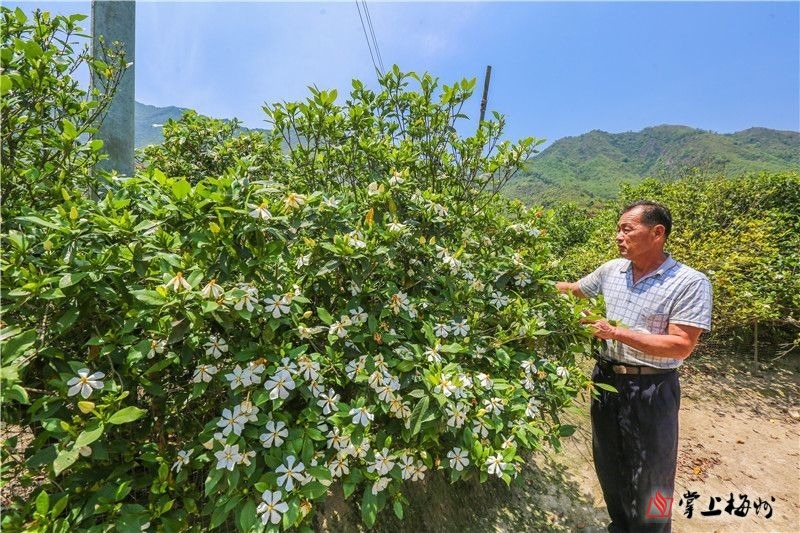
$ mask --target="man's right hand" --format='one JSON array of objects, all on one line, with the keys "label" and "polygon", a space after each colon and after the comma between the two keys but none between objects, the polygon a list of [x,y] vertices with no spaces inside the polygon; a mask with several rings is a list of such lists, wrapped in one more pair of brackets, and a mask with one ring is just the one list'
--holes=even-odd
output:
[{"label": "man's right hand", "polygon": [[570,294],[579,298],[585,298],[585,295],[581,292],[578,282],[569,283],[571,282],[556,282],[556,288],[560,293],[565,294]]}]

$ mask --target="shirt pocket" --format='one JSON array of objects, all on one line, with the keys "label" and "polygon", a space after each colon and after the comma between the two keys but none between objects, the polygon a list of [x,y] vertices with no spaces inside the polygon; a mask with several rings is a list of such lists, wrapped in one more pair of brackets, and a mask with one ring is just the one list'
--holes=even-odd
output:
[{"label": "shirt pocket", "polygon": [[660,312],[663,311],[659,309],[645,308],[642,312],[639,318],[639,325],[652,334],[663,334],[667,333],[670,318],[668,313]]}]

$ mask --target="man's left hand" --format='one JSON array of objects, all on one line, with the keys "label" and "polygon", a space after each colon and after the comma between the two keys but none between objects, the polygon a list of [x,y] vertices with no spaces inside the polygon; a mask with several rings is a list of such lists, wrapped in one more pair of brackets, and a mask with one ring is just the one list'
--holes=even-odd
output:
[{"label": "man's left hand", "polygon": [[606,340],[614,340],[616,335],[617,328],[611,324],[605,319],[601,319],[588,324],[592,329],[593,336]]}]

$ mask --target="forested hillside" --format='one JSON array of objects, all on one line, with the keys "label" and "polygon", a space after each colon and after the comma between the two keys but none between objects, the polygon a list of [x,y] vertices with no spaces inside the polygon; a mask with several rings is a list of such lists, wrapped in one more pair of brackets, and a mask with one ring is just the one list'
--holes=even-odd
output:
[{"label": "forested hillside", "polygon": [[599,204],[616,197],[621,183],[634,184],[647,177],[671,180],[684,176],[688,169],[696,168],[708,172],[736,176],[751,172],[780,172],[800,169],[800,133],[759,128],[752,128],[731,134],[722,134],[681,126],[662,125],[635,132],[613,134],[597,130],[575,137],[560,139],[531,160],[526,170],[513,178],[506,188],[506,192],[529,203],[551,205],[559,202],[570,201],[589,206]]}]

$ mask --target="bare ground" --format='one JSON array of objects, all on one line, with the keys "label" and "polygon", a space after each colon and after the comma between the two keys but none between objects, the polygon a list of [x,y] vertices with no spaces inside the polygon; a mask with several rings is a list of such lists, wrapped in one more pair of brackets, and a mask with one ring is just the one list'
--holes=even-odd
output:
[{"label": "bare ground", "polygon": [[[673,532],[800,532],[800,357],[784,358],[756,368],[750,362],[707,354],[692,357],[681,370],[682,397],[678,467],[673,515]],[[423,484],[412,484],[406,494],[411,503],[402,522],[388,508],[379,515],[377,531],[476,531],[516,532],[525,531],[581,531],[585,533],[604,531],[608,520],[592,463],[588,405],[585,401],[571,417],[580,428],[570,439],[565,439],[562,453],[553,453],[531,460],[522,473],[523,487],[507,487],[501,482],[452,486],[441,477],[429,476]],[[341,493],[334,493],[316,517],[315,529],[327,531],[362,531],[357,506],[343,499]],[[741,507],[743,494],[747,496],[751,506],[743,518],[724,511],[728,500],[733,495],[735,509]],[[678,504],[687,491],[698,493],[691,519],[685,515],[686,503]],[[752,505],[759,497],[772,505],[772,517],[766,518],[766,507],[756,515]],[[703,516],[714,496],[714,508],[723,510],[719,516]]]}]

